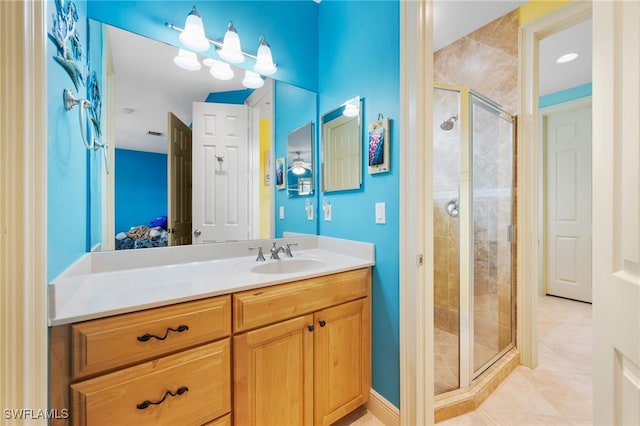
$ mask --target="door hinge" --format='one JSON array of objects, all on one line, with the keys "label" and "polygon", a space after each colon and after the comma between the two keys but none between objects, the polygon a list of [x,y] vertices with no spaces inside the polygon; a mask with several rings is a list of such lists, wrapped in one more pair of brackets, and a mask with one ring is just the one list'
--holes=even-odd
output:
[{"label": "door hinge", "polygon": [[509,225],[508,230],[508,237],[507,235],[508,241],[513,243],[515,240],[515,229],[514,225]]},{"label": "door hinge", "polygon": [[418,254],[416,258],[416,263],[418,267],[420,267],[424,265],[424,256],[422,254]]}]

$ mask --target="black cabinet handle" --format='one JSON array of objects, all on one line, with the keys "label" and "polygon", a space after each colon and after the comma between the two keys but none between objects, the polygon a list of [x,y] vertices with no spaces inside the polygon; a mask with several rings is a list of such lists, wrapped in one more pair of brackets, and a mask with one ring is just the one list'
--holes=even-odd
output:
[{"label": "black cabinet handle", "polygon": [[136,337],[138,341],[144,342],[148,341],[152,338],[154,338],[158,340],[165,340],[168,336],[171,331],[180,333],[189,330],[189,326],[183,324],[179,325],[176,329],[168,327],[164,335],[164,336],[161,337],[147,333],[141,336]]},{"label": "black cabinet handle", "polygon": [[184,386],[180,386],[175,393],[167,390],[161,400],[155,401],[146,400],[136,405],[137,409],[143,410],[147,408],[151,405],[159,405],[163,403],[168,396],[175,397],[184,393],[188,392],[188,387]]},{"label": "black cabinet handle", "polygon": [[312,325],[308,325],[308,330],[309,332],[313,332],[314,330],[314,326]]},{"label": "black cabinet handle", "polygon": [[320,320],[319,323],[320,326],[323,327],[326,325],[326,321],[322,320]]}]

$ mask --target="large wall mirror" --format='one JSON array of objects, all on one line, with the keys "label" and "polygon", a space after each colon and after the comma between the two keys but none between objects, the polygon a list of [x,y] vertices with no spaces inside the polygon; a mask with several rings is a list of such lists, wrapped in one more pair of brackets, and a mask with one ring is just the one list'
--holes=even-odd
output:
[{"label": "large wall mirror", "polygon": [[326,192],[359,189],[362,182],[362,132],[361,128],[362,106],[362,101],[360,97],[356,97],[347,101],[335,109],[324,114],[321,119],[322,127],[322,191]]},{"label": "large wall mirror", "polygon": [[[178,67],[174,62],[179,48],[91,20],[90,25],[102,26],[106,49],[104,61],[111,64],[112,75],[106,79],[104,93],[111,93],[112,146],[115,150],[114,163],[111,168],[115,176],[114,200],[115,210],[113,239],[115,246],[103,243],[105,248],[128,249],[275,237],[274,206],[274,154],[277,150],[275,135],[278,131],[274,110],[277,97],[273,88],[275,84],[286,86],[289,92],[312,93],[304,89],[266,78],[264,87],[252,91],[241,85],[245,70],[232,67],[234,76],[228,80],[214,79],[204,57],[198,57],[200,69],[191,71]],[[210,118],[212,114],[227,117],[233,112],[208,110],[221,105],[246,109],[246,123],[230,132],[248,136],[243,148],[234,142],[197,141],[199,129],[214,124]],[[181,159],[180,151],[197,148],[186,148],[186,138],[200,147],[187,159]],[[206,108],[199,116],[193,102]],[[315,111],[315,101],[309,107]],[[223,119],[215,125],[222,127]],[[195,200],[201,198],[201,206]],[[174,184],[169,185],[173,176]]]}]

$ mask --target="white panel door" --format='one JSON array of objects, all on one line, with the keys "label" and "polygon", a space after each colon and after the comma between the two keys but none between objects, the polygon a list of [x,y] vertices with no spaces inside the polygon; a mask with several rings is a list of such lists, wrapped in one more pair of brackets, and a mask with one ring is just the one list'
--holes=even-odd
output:
[{"label": "white panel door", "polygon": [[591,247],[591,150],[592,144],[591,105],[582,103],[570,105],[544,114],[545,156],[545,230],[546,286],[547,294],[588,302],[592,302]]},{"label": "white panel door", "polygon": [[206,103],[193,103],[193,226],[194,232],[193,243],[234,241],[251,239],[251,167],[250,144],[248,128],[248,111],[245,105]]},{"label": "white panel door", "polygon": [[594,58],[593,117],[594,123],[593,154],[593,272],[594,302],[593,306],[594,348],[593,369],[594,425],[640,425],[640,119],[640,1],[593,1]]},{"label": "white panel door", "polygon": [[341,116],[331,121],[324,128],[327,133],[327,137],[323,140],[325,144],[324,149],[324,163],[330,162],[332,167],[322,169],[325,174],[323,191],[349,189],[354,189],[359,188],[361,181],[361,144],[359,121],[348,117]]}]

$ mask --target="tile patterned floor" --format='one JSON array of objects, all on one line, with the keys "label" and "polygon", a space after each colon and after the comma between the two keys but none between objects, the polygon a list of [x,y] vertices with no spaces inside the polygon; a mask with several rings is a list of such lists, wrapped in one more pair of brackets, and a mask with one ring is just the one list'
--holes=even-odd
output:
[{"label": "tile patterned floor", "polygon": [[[523,366],[517,368],[478,409],[470,413],[438,423],[438,426],[584,426],[592,424],[592,363],[591,359],[592,345],[592,314],[591,305],[553,297],[541,297],[538,304],[539,366],[533,370]],[[383,426],[383,424],[366,410],[362,410],[347,422],[340,424],[356,426]]]},{"label": "tile patterned floor", "polygon": [[539,347],[539,366],[533,370],[523,366],[517,368],[476,411],[459,417],[438,423],[438,426],[472,425],[485,426],[526,426],[543,425],[550,426],[581,425],[592,425],[591,368],[592,339],[591,334],[592,324],[591,305],[553,297],[541,297],[539,301],[538,317]]}]

